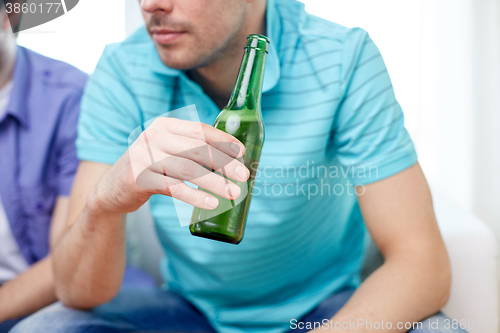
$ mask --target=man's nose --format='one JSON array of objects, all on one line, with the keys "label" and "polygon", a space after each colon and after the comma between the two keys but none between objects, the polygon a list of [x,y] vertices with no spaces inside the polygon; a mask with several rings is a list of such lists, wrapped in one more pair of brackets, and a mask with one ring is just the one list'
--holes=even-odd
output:
[{"label": "man's nose", "polygon": [[163,12],[167,14],[173,12],[174,2],[173,0],[141,0],[141,6],[142,8],[145,12],[153,14],[154,13]]}]

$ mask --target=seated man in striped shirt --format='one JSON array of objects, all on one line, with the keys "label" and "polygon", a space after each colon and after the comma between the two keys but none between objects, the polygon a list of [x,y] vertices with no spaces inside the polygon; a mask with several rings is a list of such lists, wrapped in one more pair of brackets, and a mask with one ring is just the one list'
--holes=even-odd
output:
[{"label": "seated man in striped shirt", "polygon": [[[396,100],[387,70],[376,46],[364,30],[346,28],[307,14],[300,2],[280,0],[141,0],[146,25],[121,43],[108,46],[88,84],[83,98],[77,143],[78,156],[82,160],[76,178],[68,221],[68,231],[54,253],[55,284],[62,303],[41,311],[17,325],[12,332],[135,332],[262,332],[311,331],[318,328],[366,331],[370,326],[356,326],[362,320],[384,331],[401,332],[409,330],[404,323],[424,321],[413,329],[428,331],[431,323],[443,329],[445,316],[438,310],[447,302],[450,286],[450,269],[447,254],[434,217],[431,196],[404,123],[402,110]],[[172,196],[198,208],[214,209],[218,199],[178,181],[192,180],[199,167],[196,156],[167,160],[164,170],[149,170],[163,188],[154,191],[136,185],[132,166],[146,161],[129,152],[129,135],[144,122],[187,105],[196,105],[200,122],[159,117],[146,129],[149,147],[138,141],[131,146],[136,151],[172,155],[182,146],[195,147],[222,141],[242,145],[235,138],[210,126],[230,95],[237,75],[247,36],[252,33],[267,35],[271,39],[262,91],[262,108],[266,137],[243,241],[238,246],[190,236],[189,230],[180,226]],[[168,258],[161,262],[165,288],[131,292],[119,291],[125,265],[125,215],[149,201],[158,236]],[[384,255],[385,263],[362,283],[360,278],[366,230]],[[213,172],[205,181],[196,179],[192,182],[228,199],[224,179]],[[237,161],[226,167],[227,177],[245,182],[249,170],[239,173]],[[222,149],[221,153],[234,157],[234,153]]]}]

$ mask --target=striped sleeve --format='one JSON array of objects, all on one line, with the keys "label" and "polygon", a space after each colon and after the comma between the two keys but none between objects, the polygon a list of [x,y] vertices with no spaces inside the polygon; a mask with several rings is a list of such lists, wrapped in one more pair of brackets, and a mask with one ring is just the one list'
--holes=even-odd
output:
[{"label": "striped sleeve", "polygon": [[355,185],[365,185],[389,177],[408,168],[417,162],[417,156],[411,139],[404,125],[404,116],[401,108],[396,99],[389,75],[378,48],[364,30],[357,28],[350,31],[345,41],[340,74],[341,79],[340,96],[343,96],[336,113],[333,136],[333,145],[338,159],[342,166],[351,169],[348,173]]},{"label": "striped sleeve", "polygon": [[128,150],[128,139],[131,132],[141,123],[138,103],[128,85],[127,74],[115,49],[115,44],[106,47],[96,68],[89,80],[82,98],[81,111],[78,123],[78,135],[76,143],[78,159],[109,164],[113,164]]}]

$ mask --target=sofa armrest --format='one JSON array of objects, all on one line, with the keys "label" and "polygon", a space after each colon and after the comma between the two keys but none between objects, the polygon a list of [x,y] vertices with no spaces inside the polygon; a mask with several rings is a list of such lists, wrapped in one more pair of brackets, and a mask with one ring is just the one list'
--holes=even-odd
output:
[{"label": "sofa armrest", "polygon": [[500,323],[496,323],[491,320],[499,318],[498,290],[497,281],[497,247],[494,233],[485,223],[473,215],[466,212],[448,199],[437,190],[433,189],[433,198],[435,211],[439,227],[449,255],[452,273],[452,281],[451,294],[448,302],[442,311],[450,317],[467,324],[466,330],[472,333],[478,332],[497,333]]}]

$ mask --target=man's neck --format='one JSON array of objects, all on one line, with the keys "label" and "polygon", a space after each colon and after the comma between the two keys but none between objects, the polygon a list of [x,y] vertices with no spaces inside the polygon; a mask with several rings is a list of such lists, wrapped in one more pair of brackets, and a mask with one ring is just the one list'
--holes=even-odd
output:
[{"label": "man's neck", "polygon": [[12,78],[13,73],[15,65],[16,51],[16,46],[14,42],[12,45],[5,45],[1,46],[0,53],[0,89],[4,88],[6,85]]},{"label": "man's neck", "polygon": [[216,104],[221,109],[227,104],[234,86],[240,67],[244,52],[244,46],[247,36],[251,34],[260,34],[265,35],[266,27],[266,1],[254,1],[247,17],[247,21],[239,32],[235,37],[234,43],[231,43],[231,47],[218,59],[207,66],[196,69],[191,72],[194,80],[202,87],[205,92]]}]

